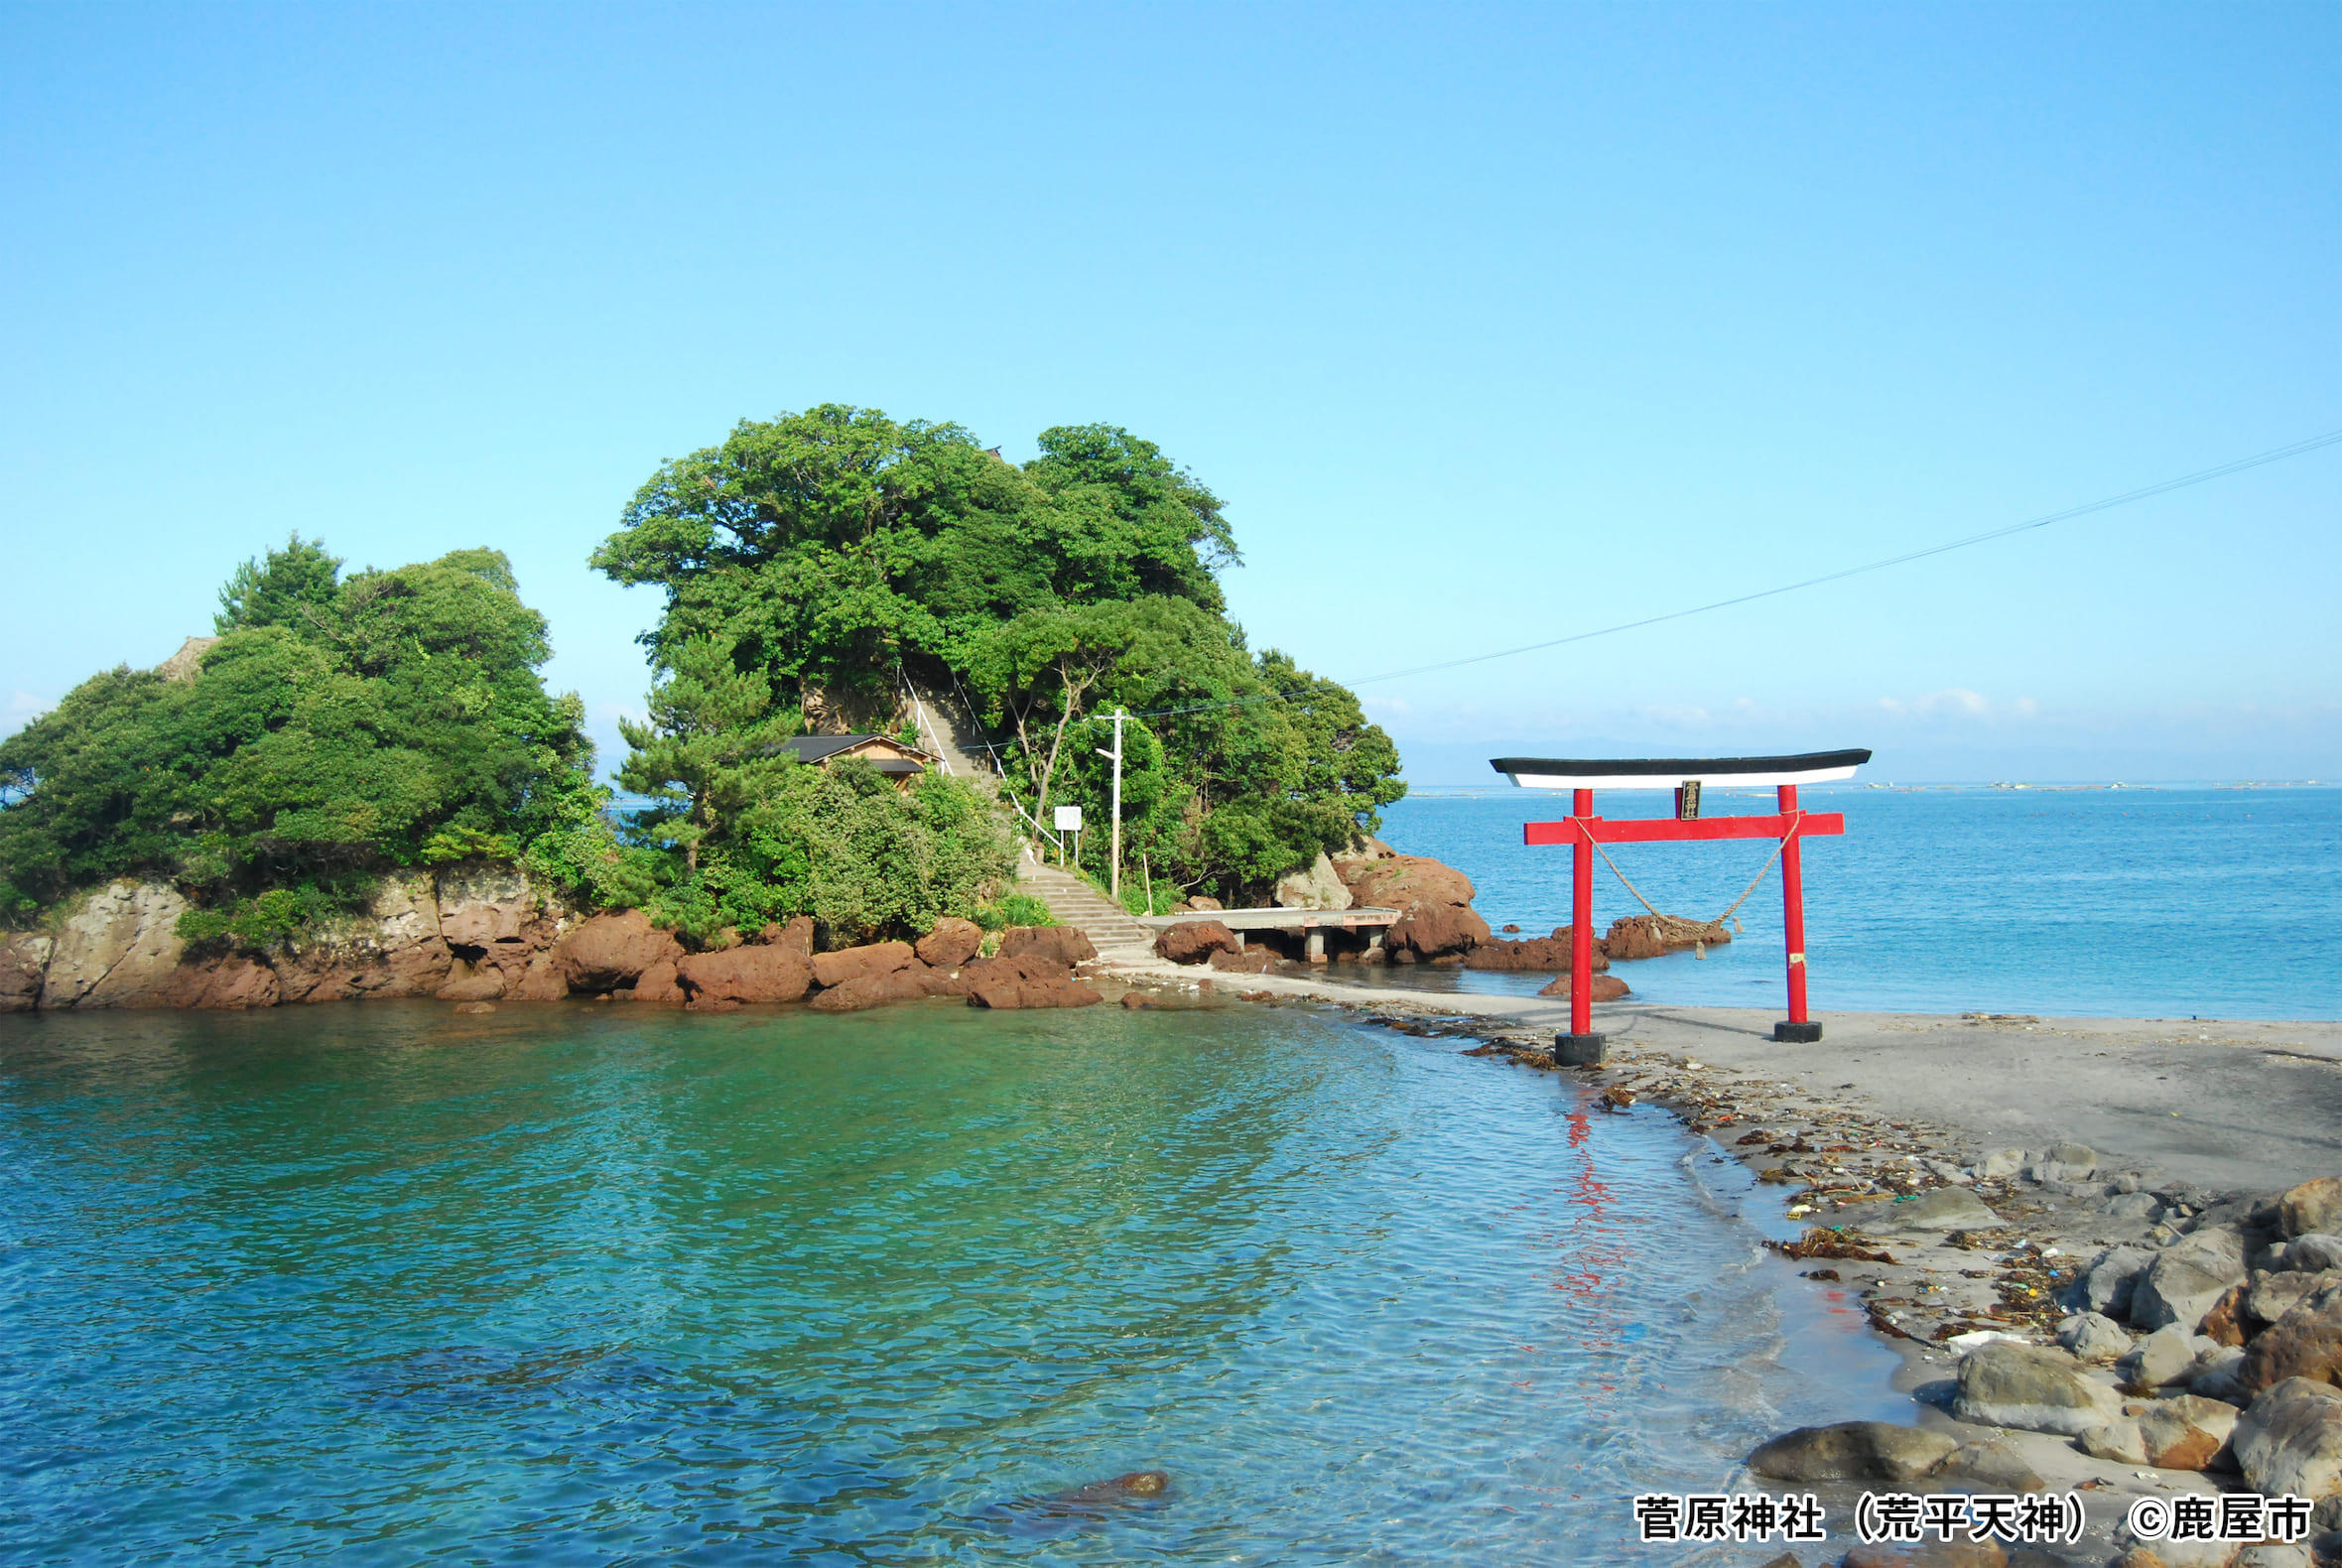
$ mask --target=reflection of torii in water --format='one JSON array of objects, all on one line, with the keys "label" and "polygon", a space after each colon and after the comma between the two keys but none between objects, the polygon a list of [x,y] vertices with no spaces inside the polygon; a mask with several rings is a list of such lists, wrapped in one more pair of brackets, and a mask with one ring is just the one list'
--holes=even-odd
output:
[{"label": "reflection of torii in water", "polygon": [[[1843,835],[1843,815],[1801,811],[1797,798],[1798,784],[1848,778],[1873,755],[1867,748],[1781,756],[1692,759],[1494,759],[1491,765],[1522,787],[1573,790],[1573,815],[1562,821],[1524,824],[1524,843],[1529,846],[1569,844],[1574,848],[1570,1033],[1556,1039],[1556,1059],[1575,1066],[1602,1062],[1605,1040],[1591,1029],[1593,856],[1608,843],[1777,838],[1782,874],[1788,1017],[1774,1028],[1775,1041],[1810,1043],[1822,1038],[1822,1026],[1808,1017],[1799,840],[1806,837]],[[1672,819],[1607,821],[1593,814],[1594,789],[1674,789],[1676,812]],[[1700,818],[1700,791],[1706,785],[1776,787],[1778,815]],[[1659,917],[1694,931],[1701,923]],[[1755,889],[1755,880],[1726,916]]]}]

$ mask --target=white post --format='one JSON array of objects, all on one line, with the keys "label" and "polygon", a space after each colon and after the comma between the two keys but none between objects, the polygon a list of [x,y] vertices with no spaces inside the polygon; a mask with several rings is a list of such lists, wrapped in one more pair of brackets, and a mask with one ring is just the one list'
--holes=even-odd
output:
[{"label": "white post", "polygon": [[1118,707],[1112,717],[1114,725],[1114,743],[1111,751],[1097,747],[1098,754],[1110,758],[1112,764],[1109,891],[1117,904],[1120,846],[1120,808],[1124,711]]}]

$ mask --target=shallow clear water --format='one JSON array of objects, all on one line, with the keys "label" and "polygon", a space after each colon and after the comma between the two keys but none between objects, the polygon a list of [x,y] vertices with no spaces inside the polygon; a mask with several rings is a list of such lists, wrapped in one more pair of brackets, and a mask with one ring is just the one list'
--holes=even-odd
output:
[{"label": "shallow clear water", "polygon": [[[1815,1010],[2028,1011],[2052,1015],[2330,1019],[2342,1015],[2342,788],[1899,791],[1835,786],[1801,793],[1808,808],[1845,813],[1847,834],[1804,846],[1810,994]],[[1428,854],[1463,868],[1481,888],[1476,907],[1494,925],[1515,923],[1537,936],[1569,920],[1569,849],[1522,847],[1521,823],[1568,816],[1567,795],[1519,791],[1485,796],[1408,798],[1389,810],[1382,837],[1404,852]],[[1669,1004],[1780,1007],[1784,965],[1777,869],[1741,906],[1745,935],[1701,961],[1687,954],[1618,967],[1637,997]],[[1617,865],[1661,910],[1706,919],[1729,905],[1767,861],[1769,843],[1613,846]],[[1551,977],[1492,974],[1429,980],[1418,966],[1402,981],[1507,993],[1533,991]],[[1617,818],[1663,815],[1672,805],[1663,792],[1598,793],[1596,811]],[[1642,908],[1598,859],[1595,904],[1599,928]],[[1775,810],[1772,791],[1708,793],[1708,816]]]},{"label": "shallow clear water", "polygon": [[[1589,1115],[1574,1085],[1314,1013],[1249,1008],[1014,1016],[932,1003],[835,1019],[798,1010],[709,1017],[586,1004],[460,1019],[432,1004],[363,1003],[244,1017],[131,1014],[0,1018],[0,1527],[12,1562],[1647,1562],[1626,1539],[1629,1492],[1719,1488],[1751,1445],[1786,1423],[1907,1411],[1858,1314],[1815,1294],[1755,1244],[1778,1198],[1659,1114]],[[1095,1518],[1046,1518],[1016,1501],[1150,1466],[1172,1473],[1168,1500]]]}]

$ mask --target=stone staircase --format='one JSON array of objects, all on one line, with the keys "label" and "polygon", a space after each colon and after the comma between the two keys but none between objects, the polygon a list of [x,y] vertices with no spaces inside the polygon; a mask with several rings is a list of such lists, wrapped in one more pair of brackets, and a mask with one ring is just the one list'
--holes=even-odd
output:
[{"label": "stone staircase", "polygon": [[986,745],[986,739],[980,727],[957,701],[949,701],[916,685],[908,685],[922,744],[944,760],[944,772],[968,780],[988,795],[998,796],[998,774]]},{"label": "stone staircase", "polygon": [[1129,959],[1151,955],[1154,932],[1118,908],[1087,881],[1068,872],[1037,863],[1028,856],[1021,861],[1016,884],[1018,890],[1040,898],[1060,924],[1083,930],[1104,957]]}]

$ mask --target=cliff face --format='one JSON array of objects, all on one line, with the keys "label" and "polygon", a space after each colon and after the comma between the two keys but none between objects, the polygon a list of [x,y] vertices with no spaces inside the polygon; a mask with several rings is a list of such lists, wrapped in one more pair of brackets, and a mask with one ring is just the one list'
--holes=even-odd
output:
[{"label": "cliff face", "polygon": [[525,999],[568,992],[551,950],[578,918],[514,867],[470,865],[384,877],[365,912],[338,920],[306,940],[275,945],[263,952],[191,952],[175,929],[188,904],[167,885],[119,881],[93,891],[55,935],[0,933],[0,1010],[166,1006],[235,1008],[376,996],[444,996],[460,1000]]}]

